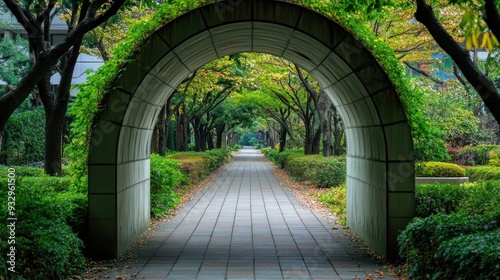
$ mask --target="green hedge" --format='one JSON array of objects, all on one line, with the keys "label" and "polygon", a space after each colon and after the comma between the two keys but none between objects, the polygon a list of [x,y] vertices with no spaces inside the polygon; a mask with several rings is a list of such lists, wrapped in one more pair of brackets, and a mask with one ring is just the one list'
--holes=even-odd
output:
[{"label": "green hedge", "polygon": [[436,257],[443,265],[442,269],[435,272],[435,279],[500,279],[500,229],[489,232],[481,232],[473,234],[460,236],[445,242],[436,250]]},{"label": "green hedge", "polygon": [[458,153],[456,161],[458,164],[467,165],[488,165],[490,158],[490,154],[493,150],[499,157],[500,155],[500,145],[482,144],[483,145],[471,146],[466,146]]},{"label": "green hedge", "polygon": [[202,180],[217,168],[224,164],[230,155],[230,150],[220,149],[209,150],[211,151],[199,152],[177,152],[163,157],[155,154],[151,155],[151,216],[154,218],[165,216],[181,202],[181,197],[186,188]]},{"label": "green hedge", "polygon": [[463,168],[455,164],[450,163],[438,162],[424,162],[422,163],[418,163],[415,165],[416,171],[416,176],[427,177],[461,177],[465,176],[465,172]]},{"label": "green hedge", "polygon": [[174,159],[180,159],[200,157],[203,158],[207,173],[208,174],[212,172],[216,169],[223,165],[231,155],[231,149],[215,149],[202,152],[186,151],[188,152],[174,152],[168,155],[169,158]]},{"label": "green hedge", "polygon": [[470,215],[481,214],[494,214],[499,211],[500,199],[500,181],[485,181],[461,185],[451,184],[424,184],[416,186],[416,217],[427,217],[433,214],[441,213],[448,214],[461,211]]},{"label": "green hedge", "polygon": [[427,217],[433,214],[441,213],[445,213],[447,214],[457,212],[460,203],[467,194],[467,188],[456,184],[438,184],[428,184],[416,185],[416,209],[415,213],[417,217]]},{"label": "green hedge", "polygon": [[500,167],[494,166],[473,166],[475,167],[470,167],[465,169],[466,176],[472,181],[494,180],[500,180]]},{"label": "green hedge", "polygon": [[150,185],[151,217],[154,218],[165,216],[170,214],[171,209],[175,208],[180,202],[180,194],[176,190],[186,179],[184,175],[180,170],[180,164],[174,160],[170,159],[154,154],[150,155],[150,163],[151,181]]},{"label": "green hedge", "polygon": [[265,150],[263,151],[267,158],[274,163],[280,168],[285,169],[290,156],[297,156],[304,155],[304,153],[303,149],[298,149],[286,150],[282,152],[278,152],[280,151],[274,149],[270,150]]},{"label": "green hedge", "polygon": [[321,187],[335,187],[340,185],[345,182],[346,176],[346,165],[345,158],[333,157],[324,157],[320,155],[305,155],[291,154],[285,159],[287,171],[292,178],[299,181],[308,181],[314,185]]},{"label": "green hedge", "polygon": [[9,119],[5,126],[5,133],[2,145],[1,156],[5,160],[8,165],[21,165],[44,160],[45,134],[45,115],[43,107],[41,107],[36,109],[12,115]]},{"label": "green hedge", "polygon": [[477,275],[478,279],[496,279],[488,278],[492,275],[499,276],[498,255],[500,243],[493,238],[499,235],[491,231],[498,231],[500,224],[500,180],[470,183],[461,185],[445,184],[416,185],[416,215],[424,218],[415,218],[398,237],[400,255],[408,263],[408,275],[410,279],[477,279],[471,276]]},{"label": "green hedge", "polygon": [[[40,177],[47,176],[42,168],[38,168],[23,166],[12,166],[8,168],[14,168],[15,169],[15,173],[17,177]],[[6,177],[8,173],[8,169],[6,166],[1,166],[0,169],[0,178],[4,178]]]},{"label": "green hedge", "polygon": [[[453,267],[447,266],[448,261],[444,258],[453,255],[467,255],[461,253],[461,249],[465,246],[472,246],[472,244],[461,244],[457,246],[456,242],[461,240],[456,237],[466,238],[467,236],[490,232],[498,229],[500,225],[500,216],[476,215],[471,215],[464,213],[455,213],[450,215],[444,214],[436,214],[424,219],[420,218],[415,219],[399,234],[398,239],[400,251],[400,256],[407,262],[408,276],[411,279],[467,279],[461,277]],[[469,270],[472,275],[479,275],[482,273],[489,273],[492,271],[481,271],[480,267],[487,267],[490,263],[476,263],[472,266],[464,266],[468,262],[463,262],[463,269]],[[443,278],[442,275],[447,275],[451,278]],[[472,251],[478,249],[469,247]]]},{"label": "green hedge", "polygon": [[331,208],[331,210],[335,213],[339,223],[344,227],[347,225],[346,216],[346,209],[347,189],[345,183],[340,186],[332,188],[326,193],[314,196],[319,200],[324,203]]},{"label": "green hedge", "polygon": [[[41,177],[43,178],[18,177],[15,186],[15,215],[18,219],[15,226],[16,266],[16,277],[27,279],[63,279],[69,275],[82,272],[85,264],[85,259],[82,253],[84,236],[86,231],[87,209],[87,195],[68,191],[70,182],[68,178]],[[0,248],[3,253],[0,257],[0,274],[13,276],[6,271],[8,266],[6,257],[11,245],[1,241]],[[7,203],[1,203],[0,220],[7,221]],[[0,236],[9,236],[8,227],[0,227]],[[0,189],[0,197],[7,198],[7,187]],[[7,179],[0,179],[0,185],[7,186]]]}]

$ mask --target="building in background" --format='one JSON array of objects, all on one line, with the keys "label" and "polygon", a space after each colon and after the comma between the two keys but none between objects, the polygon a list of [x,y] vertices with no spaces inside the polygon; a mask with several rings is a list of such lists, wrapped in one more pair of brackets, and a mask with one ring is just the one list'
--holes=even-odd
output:
[{"label": "building in background", "polygon": [[[80,84],[85,82],[90,72],[96,70],[105,62],[99,57],[81,53],[79,56],[74,71],[72,81],[72,85]],[[19,24],[16,18],[11,13],[0,13],[0,36],[0,40],[7,38],[14,39],[18,36],[28,39],[25,31],[21,24]],[[51,25],[50,40],[51,45],[57,45],[65,40],[68,27],[67,24],[58,17],[55,17]],[[51,79],[51,83],[55,93],[60,81],[60,77],[59,73],[55,73]],[[75,97],[77,93],[76,89],[72,89],[71,95]],[[6,83],[0,79],[0,86],[6,85]]]}]

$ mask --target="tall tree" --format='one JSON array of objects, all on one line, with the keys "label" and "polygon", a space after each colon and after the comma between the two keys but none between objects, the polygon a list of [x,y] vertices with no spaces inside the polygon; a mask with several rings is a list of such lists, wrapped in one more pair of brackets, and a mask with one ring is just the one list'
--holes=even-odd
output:
[{"label": "tall tree", "polygon": [[[496,121],[500,123],[500,95],[494,84],[472,61],[469,51],[453,38],[436,17],[432,6],[424,0],[416,0],[416,7],[415,18],[425,26],[438,44],[453,60],[469,83],[474,87],[489,110],[493,115]],[[476,10],[491,32],[484,33],[481,29],[474,31],[476,29],[472,28],[466,42],[466,47],[479,47],[478,35],[483,35],[483,40],[490,39],[486,44],[490,44],[493,48],[493,42],[499,43],[497,39],[500,35],[500,17],[496,1],[492,0],[477,1],[481,4],[479,10]],[[458,2],[464,4],[468,4],[463,1],[456,0],[451,2]],[[483,26],[476,25],[477,29]]]},{"label": "tall tree", "polygon": [[[46,130],[45,171],[51,175],[62,174],[61,158],[62,154],[62,134],[70,93],[72,75],[84,36],[89,32],[108,20],[112,16],[116,14],[126,0],[107,1],[103,0],[76,0],[59,2],[54,0],[44,1],[26,1],[4,0],[5,5],[23,27],[28,37],[33,65],[16,86],[12,88],[0,97],[0,134],[3,132],[6,122],[13,113],[37,86],[46,114]],[[52,20],[65,8],[69,16],[67,20],[68,28],[65,40],[58,45],[52,46],[50,40]],[[54,71],[58,71],[61,77],[60,83],[57,92],[53,92],[50,79]]]}]

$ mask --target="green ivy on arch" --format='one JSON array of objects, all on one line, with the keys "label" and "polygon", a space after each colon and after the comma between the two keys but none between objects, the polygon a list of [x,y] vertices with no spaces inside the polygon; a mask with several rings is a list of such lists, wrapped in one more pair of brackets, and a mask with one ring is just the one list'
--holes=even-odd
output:
[{"label": "green ivy on arch", "polygon": [[[139,23],[131,27],[128,33],[114,51],[112,60],[108,61],[101,67],[84,84],[80,85],[78,97],[69,110],[69,114],[75,118],[71,128],[73,137],[69,149],[72,167],[73,186],[83,193],[87,191],[88,174],[87,165],[91,132],[94,117],[99,111],[101,102],[120,75],[119,70],[125,67],[129,61],[133,61],[147,43],[149,36],[168,22],[185,13],[204,5],[216,2],[215,0],[189,0],[161,4],[154,14],[145,18]],[[444,142],[436,136],[438,132],[428,124],[426,117],[420,109],[423,105],[422,95],[419,90],[411,87],[401,65],[394,52],[381,40],[376,37],[368,27],[355,17],[343,11],[333,4],[315,0],[290,0],[289,2],[309,8],[331,19],[346,29],[369,50],[386,72],[397,91],[401,100],[412,130],[416,159],[428,159],[445,158],[446,152]]]}]

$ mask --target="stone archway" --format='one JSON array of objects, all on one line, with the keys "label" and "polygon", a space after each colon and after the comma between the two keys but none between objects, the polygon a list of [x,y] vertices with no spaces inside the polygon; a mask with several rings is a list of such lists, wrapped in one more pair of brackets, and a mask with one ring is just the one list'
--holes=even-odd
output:
[{"label": "stone archway", "polygon": [[396,235],[414,215],[414,164],[411,132],[400,100],[390,80],[369,51],[341,26],[322,15],[300,6],[280,1],[249,0],[243,1],[218,2],[191,11],[168,23],[151,35],[136,60],[123,67],[116,84],[102,102],[102,109],[95,118],[88,162],[90,230],[89,250],[92,256],[100,258],[116,257],[125,251],[149,227],[149,153],[150,141],[155,121],[161,107],[169,96],[185,77],[211,60],[238,52],[262,52],[282,57],[299,65],[314,76],[333,101],[345,123],[347,146],[348,223],[351,229],[360,236],[378,253],[391,257],[397,256]]}]

